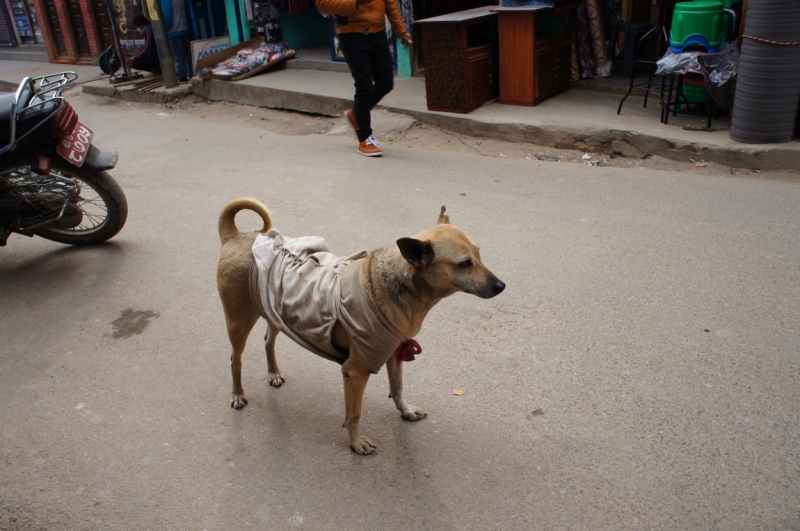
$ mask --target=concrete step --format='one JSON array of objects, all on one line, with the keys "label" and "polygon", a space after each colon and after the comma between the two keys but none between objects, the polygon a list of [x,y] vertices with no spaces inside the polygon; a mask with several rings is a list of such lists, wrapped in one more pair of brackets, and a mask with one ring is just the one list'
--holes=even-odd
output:
[{"label": "concrete step", "polygon": [[335,72],[350,73],[349,65],[343,62],[305,60],[298,58],[286,62],[286,68],[291,69],[297,69],[314,70]]},{"label": "concrete step", "polygon": [[[726,128],[727,120],[718,120],[713,124],[716,130],[707,132],[696,129],[705,125],[705,117],[683,114],[671,118],[669,124],[660,123],[661,106],[655,100],[646,108],[640,98],[625,106],[621,115],[616,113],[620,99],[619,90],[628,83],[625,79],[593,80],[582,83],[581,89],[568,91],[547,99],[531,108],[488,102],[468,115],[427,110],[425,83],[422,78],[396,78],[393,90],[378,107],[460,134],[551,147],[635,158],[656,155],[685,162],[695,159],[735,167],[755,169],[783,169],[800,170],[800,140],[785,144],[751,145],[732,142]],[[352,77],[343,73],[288,68],[236,82],[193,78],[192,93],[205,99],[334,116],[338,116],[352,105],[353,92]],[[590,89],[592,85],[608,88],[608,92]]]}]

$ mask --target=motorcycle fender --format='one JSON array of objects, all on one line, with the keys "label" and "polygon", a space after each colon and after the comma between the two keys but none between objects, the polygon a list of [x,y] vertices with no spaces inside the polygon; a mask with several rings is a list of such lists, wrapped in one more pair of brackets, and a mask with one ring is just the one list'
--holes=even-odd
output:
[{"label": "motorcycle fender", "polygon": [[116,165],[118,160],[118,154],[115,152],[104,151],[91,144],[82,166],[83,169],[100,171],[113,169]]}]

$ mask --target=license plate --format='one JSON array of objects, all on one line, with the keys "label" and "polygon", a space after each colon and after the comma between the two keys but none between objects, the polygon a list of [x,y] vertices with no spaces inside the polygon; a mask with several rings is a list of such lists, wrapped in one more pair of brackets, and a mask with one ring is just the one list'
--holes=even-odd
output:
[{"label": "license plate", "polygon": [[93,138],[93,132],[79,122],[77,122],[71,134],[61,139],[56,150],[58,154],[66,160],[78,167],[82,166],[84,162]]}]

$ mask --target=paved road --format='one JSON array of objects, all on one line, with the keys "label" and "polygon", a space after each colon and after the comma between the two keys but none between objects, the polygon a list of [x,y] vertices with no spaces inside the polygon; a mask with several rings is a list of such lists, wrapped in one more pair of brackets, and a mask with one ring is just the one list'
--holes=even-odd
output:
[{"label": "paved road", "polygon": [[[115,174],[128,195],[131,213],[124,231],[107,246],[79,249],[14,236],[0,254],[0,336],[0,529],[435,529],[797,529],[800,524],[798,391],[800,374],[800,183],[560,164],[397,146],[382,161],[359,158],[349,137],[283,136],[266,131],[258,120],[239,125],[133,104],[100,105],[85,96],[73,100],[83,120],[95,129],[97,145],[123,153]],[[322,234],[338,254],[384,245],[432,225],[442,204],[481,247],[485,263],[509,286],[501,296],[487,301],[459,293],[436,307],[418,338],[425,352],[406,368],[406,397],[431,415],[419,423],[403,422],[389,399],[383,371],[367,386],[362,427],[379,447],[376,455],[364,458],[349,451],[343,421],[343,396],[339,366],[307,353],[283,337],[278,342],[279,360],[288,382],[280,390],[267,387],[260,323],[244,355],[244,384],[250,404],[241,412],[230,409],[229,348],[214,279],[218,254],[217,215],[227,200],[241,196],[257,197],[269,205],[278,228],[288,235]],[[253,217],[241,216],[241,225],[255,225]]]}]

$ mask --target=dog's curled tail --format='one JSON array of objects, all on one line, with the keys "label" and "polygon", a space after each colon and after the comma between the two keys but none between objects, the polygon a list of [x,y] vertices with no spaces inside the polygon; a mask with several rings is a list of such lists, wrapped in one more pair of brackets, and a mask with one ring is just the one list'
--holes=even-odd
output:
[{"label": "dog's curled tail", "polygon": [[265,233],[272,228],[272,222],[270,214],[264,205],[258,201],[250,198],[241,198],[231,202],[222,210],[219,220],[219,233],[222,244],[240,233],[236,225],[235,220],[236,214],[242,210],[251,210],[257,213],[263,219],[263,227],[256,232]]}]

